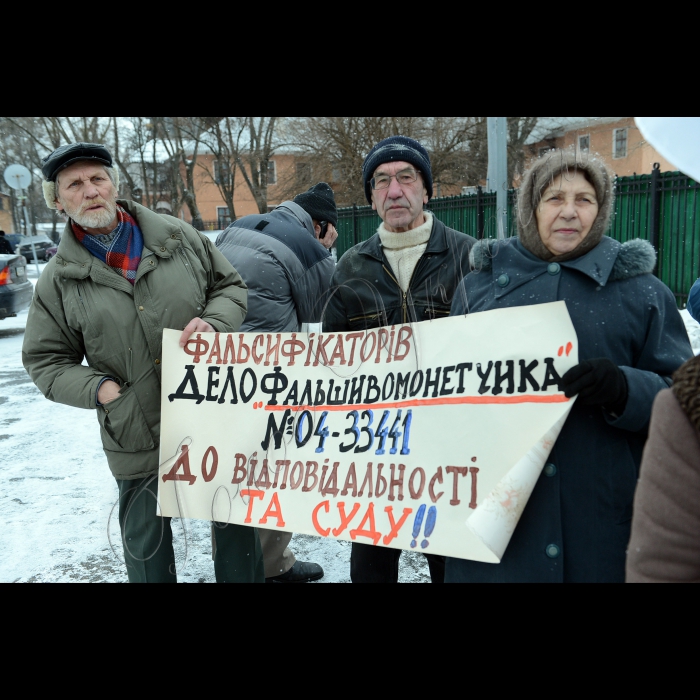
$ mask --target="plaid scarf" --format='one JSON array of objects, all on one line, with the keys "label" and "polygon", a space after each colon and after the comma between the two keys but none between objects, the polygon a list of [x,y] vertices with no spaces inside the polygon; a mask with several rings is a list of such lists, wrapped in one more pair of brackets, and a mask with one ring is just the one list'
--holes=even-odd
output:
[{"label": "plaid scarf", "polygon": [[73,233],[80,242],[90,253],[116,271],[133,285],[135,285],[137,271],[141,260],[144,246],[143,235],[135,219],[121,206],[117,206],[118,226],[114,233],[104,241],[104,237],[97,237],[89,234],[71,219]]}]

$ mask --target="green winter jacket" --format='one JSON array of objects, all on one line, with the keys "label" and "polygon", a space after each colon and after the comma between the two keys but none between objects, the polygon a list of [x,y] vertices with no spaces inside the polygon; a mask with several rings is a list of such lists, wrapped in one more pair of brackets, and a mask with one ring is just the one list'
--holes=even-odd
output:
[{"label": "green winter jacket", "polygon": [[[49,264],[38,282],[28,320],[23,349],[23,363],[36,385],[48,399],[63,404],[97,411],[103,445],[112,472],[117,480],[136,480],[158,471],[161,410],[161,357],[163,328],[182,330],[198,316],[222,333],[238,332],[247,312],[247,289],[240,276],[209,240],[181,220],[157,214],[133,202],[118,202],[136,218],[144,236],[144,249],[135,286],[88,252],[77,240],[68,224],[55,257]],[[104,408],[97,406],[97,389],[105,377],[115,378],[122,386],[121,396]]]}]

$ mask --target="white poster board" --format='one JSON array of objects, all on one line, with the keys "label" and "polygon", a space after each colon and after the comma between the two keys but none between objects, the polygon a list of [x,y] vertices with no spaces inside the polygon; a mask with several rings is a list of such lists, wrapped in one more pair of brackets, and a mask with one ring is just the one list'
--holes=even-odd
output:
[{"label": "white poster board", "polygon": [[180,331],[164,331],[161,465],[159,485],[161,515],[260,527],[497,564],[501,559],[573,404],[559,391],[558,380],[578,362],[578,341],[564,301],[540,306],[497,311],[359,333],[337,334],[207,334],[194,337],[183,351],[179,346]]}]

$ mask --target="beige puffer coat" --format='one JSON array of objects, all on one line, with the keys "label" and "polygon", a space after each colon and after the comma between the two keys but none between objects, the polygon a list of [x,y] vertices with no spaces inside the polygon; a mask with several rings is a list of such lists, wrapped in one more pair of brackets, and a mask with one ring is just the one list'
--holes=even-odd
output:
[{"label": "beige puffer coat", "polygon": [[635,504],[635,515],[628,555],[627,576],[628,583],[700,583],[700,357],[683,366],[676,375],[674,389],[660,394],[656,401]]}]

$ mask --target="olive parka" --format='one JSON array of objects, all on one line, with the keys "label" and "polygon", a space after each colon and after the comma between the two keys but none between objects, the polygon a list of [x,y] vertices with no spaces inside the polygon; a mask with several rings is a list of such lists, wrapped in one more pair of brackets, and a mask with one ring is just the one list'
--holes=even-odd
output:
[{"label": "olive parka", "polygon": [[[144,236],[144,249],[134,285],[92,255],[76,239],[68,223],[57,252],[39,280],[29,314],[23,349],[23,363],[34,382],[47,398],[58,403],[97,411],[105,453],[111,470],[117,480],[137,480],[158,472],[161,411],[162,329],[182,330],[195,318],[201,318],[221,333],[237,332],[242,325],[247,309],[247,288],[236,271],[210,241],[185,222],[169,216],[161,216],[131,201],[118,202],[136,218]],[[114,378],[122,387],[120,397],[105,407],[97,406],[97,390],[105,377]]]},{"label": "olive parka", "polygon": [[[630,537],[634,497],[654,402],[658,394],[671,386],[673,375],[693,354],[673,293],[652,274],[657,256],[649,242],[635,241],[623,244],[606,237],[595,249],[578,259],[560,263],[547,263],[526,250],[519,240],[479,243],[471,254],[474,268],[455,296],[452,315],[565,301],[579,339],[580,361],[608,358],[623,370],[629,389],[629,400],[622,415],[607,414],[601,407],[575,404],[500,566],[449,560],[446,574],[449,582],[578,583],[625,583],[626,553]],[[505,437],[509,426],[502,426]]]}]

